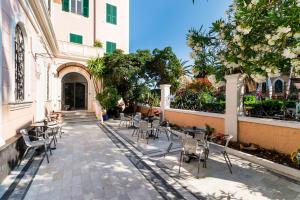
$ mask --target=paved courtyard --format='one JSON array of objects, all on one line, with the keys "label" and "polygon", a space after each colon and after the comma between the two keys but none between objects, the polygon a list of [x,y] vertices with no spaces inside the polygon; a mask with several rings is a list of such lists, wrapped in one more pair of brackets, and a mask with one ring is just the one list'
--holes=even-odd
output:
[{"label": "paved courtyard", "polygon": [[22,199],[31,200],[40,199],[47,200],[64,199],[85,199],[89,200],[94,199],[146,200],[155,199],[216,199],[220,200],[225,199],[257,200],[274,199],[300,199],[300,184],[275,174],[262,167],[230,155],[233,164],[233,174],[230,174],[222,157],[217,147],[212,146],[210,156],[207,164],[208,168],[200,168],[200,179],[196,178],[197,162],[184,163],[182,173],[178,176],[178,163],[180,144],[176,137],[172,137],[173,147],[171,153],[163,158],[163,154],[170,143],[165,135],[161,134],[159,140],[150,140],[148,145],[145,140],[136,141],[136,137],[131,137],[132,130],[124,127],[118,128],[118,121],[109,120],[104,127],[95,122],[71,124],[64,126],[64,136],[58,140],[57,149],[53,151],[49,165],[41,155],[36,156],[22,178],[17,183],[15,187],[10,187],[10,192],[0,199]]}]

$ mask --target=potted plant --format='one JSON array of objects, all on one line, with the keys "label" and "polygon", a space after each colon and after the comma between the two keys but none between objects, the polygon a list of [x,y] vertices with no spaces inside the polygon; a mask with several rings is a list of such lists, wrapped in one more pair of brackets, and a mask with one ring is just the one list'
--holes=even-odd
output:
[{"label": "potted plant", "polygon": [[118,93],[116,88],[110,87],[106,87],[103,91],[102,93],[98,93],[96,99],[97,97],[97,99],[103,108],[105,112],[103,112],[103,119],[104,121],[108,119],[109,118],[108,114],[109,110],[110,112],[117,108],[118,101],[120,98],[119,94]]}]

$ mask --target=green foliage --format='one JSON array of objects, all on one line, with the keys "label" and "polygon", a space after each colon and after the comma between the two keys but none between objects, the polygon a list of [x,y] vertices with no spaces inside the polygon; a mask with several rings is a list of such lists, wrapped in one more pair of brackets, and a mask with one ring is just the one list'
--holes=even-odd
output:
[{"label": "green foliage", "polygon": [[145,71],[147,75],[147,79],[151,81],[154,85],[152,85],[156,88],[158,88],[160,84],[171,84],[171,91],[176,91],[176,90],[179,86],[179,79],[183,74],[184,76],[184,71],[180,61],[177,57],[173,51],[171,47],[167,47],[162,50],[156,49],[153,50],[152,55],[153,56],[151,60],[145,64]]},{"label": "green foliage", "polygon": [[215,131],[215,128],[212,127],[207,124],[205,124],[206,132],[206,133],[209,137],[210,138]]},{"label": "green foliage", "polygon": [[96,99],[100,102],[101,106],[103,106],[106,110],[110,110],[114,109],[117,105],[118,100],[122,99],[121,98],[121,97],[118,93],[117,89],[112,87],[106,87],[103,91],[102,93],[98,93],[96,97]]},{"label": "green foliage", "polygon": [[103,44],[100,40],[96,40],[94,43],[94,47],[103,48]]},{"label": "green foliage", "polygon": [[286,108],[295,108],[296,106],[296,101],[289,100],[287,101],[285,100],[273,99],[257,100],[255,96],[250,95],[246,95],[245,97],[244,95],[244,105],[246,110],[248,110],[249,114],[249,115],[256,116],[273,116],[277,114],[281,114],[285,112],[286,112]]},{"label": "green foliage", "polygon": [[287,73],[294,69],[293,71],[300,74],[300,4],[298,0],[286,0],[282,1],[268,0],[234,0],[227,13],[227,18],[218,20],[213,23],[208,33],[201,30],[190,30],[188,36],[188,43],[192,50],[192,54],[195,61],[195,72],[201,76],[211,73],[210,70],[217,70],[215,71],[218,80],[220,75],[238,73],[244,74],[252,78],[256,81],[260,80],[265,77],[271,77],[278,76],[282,73]]},{"label": "green foliage", "polygon": [[192,88],[186,87],[188,88],[181,89],[177,91],[176,96],[173,102],[170,103],[173,108],[182,109],[201,111],[219,113],[224,113],[225,111],[225,106],[224,95],[222,94],[216,94],[216,90],[210,90],[206,87],[199,87],[197,88],[202,88],[202,90],[196,90]]},{"label": "green foliage", "polygon": [[95,58],[92,58],[88,60],[87,65],[89,70],[93,75],[97,80],[98,78],[98,80],[102,78],[104,73],[105,67],[103,59],[99,57]]}]

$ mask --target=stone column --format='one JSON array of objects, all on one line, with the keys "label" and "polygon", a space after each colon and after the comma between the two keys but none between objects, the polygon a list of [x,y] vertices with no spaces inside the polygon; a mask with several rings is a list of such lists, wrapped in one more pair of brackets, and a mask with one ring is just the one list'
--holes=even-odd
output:
[{"label": "stone column", "polygon": [[243,82],[242,78],[240,74],[235,74],[231,75],[225,76],[226,82],[226,102],[225,123],[225,134],[232,135],[233,135],[233,141],[237,141],[238,139],[238,116],[242,114],[242,110],[243,105],[242,104],[243,100],[242,102],[243,95],[242,97],[241,93],[243,90]]},{"label": "stone column", "polygon": [[164,85],[160,85],[161,93],[161,99],[160,106],[162,114],[162,118],[164,121],[164,110],[170,108],[170,89],[171,85],[167,84],[162,84]]}]

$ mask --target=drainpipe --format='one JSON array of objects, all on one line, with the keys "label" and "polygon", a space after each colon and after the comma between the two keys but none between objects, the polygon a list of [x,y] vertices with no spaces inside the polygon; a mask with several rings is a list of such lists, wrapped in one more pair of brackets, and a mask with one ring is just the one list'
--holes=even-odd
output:
[{"label": "drainpipe", "polygon": [[94,24],[93,22],[94,26],[94,28],[93,26],[94,30],[94,44],[96,40],[96,0],[94,0],[94,16],[93,14],[94,20]]},{"label": "drainpipe", "polygon": [[[0,131],[1,129],[0,136],[0,147],[5,144],[3,137],[2,133],[3,134],[2,130],[4,130],[3,123],[3,115],[2,110],[3,104],[2,99],[3,101],[3,86],[4,84],[2,83],[3,79],[2,78],[3,74],[3,70],[2,63],[3,62],[2,51],[5,51],[2,49],[4,48],[0,48],[0,81]],[[3,31],[2,22],[2,0],[0,3],[0,46],[2,47],[2,29]]]}]

